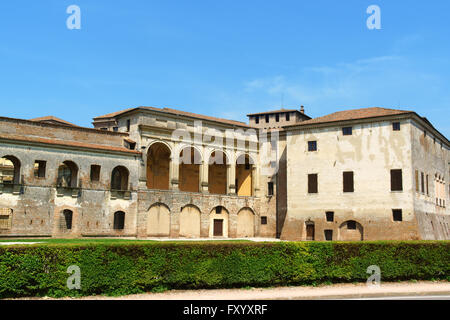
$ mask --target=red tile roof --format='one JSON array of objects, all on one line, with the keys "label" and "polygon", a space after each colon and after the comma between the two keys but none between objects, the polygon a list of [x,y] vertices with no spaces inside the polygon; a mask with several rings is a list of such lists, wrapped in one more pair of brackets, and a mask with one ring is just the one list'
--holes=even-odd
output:
[{"label": "red tile roof", "polygon": [[234,125],[244,127],[251,127],[244,122],[214,117],[187,112],[169,108],[143,107],[138,107],[134,108],[131,108],[116,112],[108,114],[94,118],[94,122],[100,120],[104,119],[111,118],[124,114],[129,111],[142,109],[143,110],[148,110],[176,115],[180,115],[199,119],[217,122],[226,124],[230,125]]},{"label": "red tile roof", "polygon": [[370,108],[366,108],[350,110],[336,112],[331,114],[305,121],[290,125],[284,127],[302,126],[307,125],[329,123],[341,121],[374,118],[386,116],[399,115],[403,114],[414,113],[413,111],[410,111],[391,109],[375,107]]},{"label": "red tile roof", "polygon": [[59,118],[52,116],[44,116],[46,117],[42,117],[31,119],[30,120],[30,121],[39,122],[48,122],[53,123],[55,122],[59,124],[63,124],[71,126],[78,127],[78,126],[74,124]]},{"label": "red tile roof", "polygon": [[26,142],[31,142],[63,146],[68,147],[73,147],[86,148],[95,150],[110,151],[118,152],[131,153],[138,155],[141,154],[139,151],[133,150],[128,149],[124,147],[111,146],[78,142],[74,141],[68,141],[53,139],[34,137],[25,136],[17,135],[12,134],[0,133],[0,139],[12,140]]}]

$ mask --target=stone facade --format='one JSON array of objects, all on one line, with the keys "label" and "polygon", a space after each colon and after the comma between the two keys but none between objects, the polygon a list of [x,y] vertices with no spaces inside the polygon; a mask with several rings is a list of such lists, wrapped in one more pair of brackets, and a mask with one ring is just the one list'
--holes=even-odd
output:
[{"label": "stone facade", "polygon": [[[0,118],[0,237],[107,237],[236,238],[257,237],[305,240],[450,239],[450,211],[446,208],[449,198],[449,142],[425,119],[412,112],[393,112],[375,108],[322,119],[310,119],[303,110],[288,109],[249,115],[249,124],[165,108],[137,107],[94,118],[93,129],[80,127],[52,116],[28,120]],[[351,176],[352,191],[343,190],[343,173]],[[317,192],[311,193],[308,175],[316,175]],[[352,127],[351,136],[343,133],[342,127]]]}]

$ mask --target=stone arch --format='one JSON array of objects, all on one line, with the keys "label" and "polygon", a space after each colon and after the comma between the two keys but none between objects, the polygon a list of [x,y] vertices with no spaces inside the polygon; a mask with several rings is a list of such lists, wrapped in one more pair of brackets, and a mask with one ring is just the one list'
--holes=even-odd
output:
[{"label": "stone arch", "polygon": [[200,238],[201,222],[201,210],[197,206],[193,205],[187,205],[182,208],[179,219],[179,236],[189,238]]},{"label": "stone arch", "polygon": [[179,154],[179,190],[186,192],[200,192],[200,166],[202,162],[201,152],[197,149],[191,146],[187,146],[182,148]]},{"label": "stone arch", "polygon": [[111,176],[111,190],[120,190],[124,191],[129,189],[129,171],[126,167],[122,166],[118,166],[113,169]]},{"label": "stone arch", "polygon": [[78,173],[79,169],[77,164],[75,162],[71,161],[67,160],[69,161],[65,161],[58,167],[57,184],[58,187],[65,187],[76,188],[78,185]]},{"label": "stone arch", "polygon": [[238,196],[253,196],[253,169],[255,165],[253,158],[247,153],[242,153],[236,160],[236,190]]},{"label": "stone arch", "polygon": [[228,237],[229,233],[229,211],[225,207],[221,206],[215,206],[211,211],[209,217],[209,238],[216,237]]},{"label": "stone arch", "polygon": [[363,241],[364,237],[364,230],[362,225],[358,222],[354,220],[348,220],[344,222],[339,226],[339,231],[338,240],[343,241]]},{"label": "stone arch", "polygon": [[210,155],[208,159],[208,183],[209,193],[214,194],[227,194],[228,178],[228,166],[230,161],[227,155],[224,151],[220,150],[213,150]]},{"label": "stone arch", "polygon": [[147,216],[147,236],[154,237],[169,237],[170,233],[170,223],[171,221],[170,210],[168,206],[160,202],[154,204],[149,208]]},{"label": "stone arch", "polygon": [[244,207],[238,212],[237,217],[237,236],[238,238],[242,238],[255,237],[255,219],[256,215],[252,209],[248,207]]},{"label": "stone arch", "polygon": [[148,148],[147,155],[147,188],[151,189],[164,190],[169,190],[170,169],[170,165],[172,153],[171,149],[167,143],[160,141],[156,141],[151,144]]},{"label": "stone arch", "polygon": [[4,155],[0,160],[0,183],[16,184],[20,184],[21,176],[21,164],[20,160],[16,157],[11,155]]}]

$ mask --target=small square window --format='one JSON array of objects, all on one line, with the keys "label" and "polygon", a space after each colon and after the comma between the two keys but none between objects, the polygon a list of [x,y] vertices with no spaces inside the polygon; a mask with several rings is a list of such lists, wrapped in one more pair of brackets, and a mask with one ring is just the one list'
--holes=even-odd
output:
[{"label": "small square window", "polygon": [[91,182],[98,182],[100,179],[100,173],[101,167],[98,165],[91,165],[91,169],[90,176]]},{"label": "small square window", "polygon": [[316,151],[317,151],[317,141],[308,141],[308,150],[309,152]]},{"label": "small square window", "polygon": [[348,221],[347,224],[347,229],[350,230],[356,230],[356,222],[354,221]]},{"label": "small square window", "polygon": [[393,131],[400,131],[401,125],[400,127],[400,122],[394,122],[393,125]]},{"label": "small square window", "polygon": [[345,127],[343,128],[342,129],[343,135],[352,135],[352,127]]},{"label": "small square window", "polygon": [[45,178],[46,172],[46,161],[44,161],[36,160],[34,166],[34,176],[38,178]]},{"label": "small square window", "polygon": [[327,222],[333,222],[334,220],[334,212],[326,212],[326,218]]},{"label": "small square window", "polygon": [[402,210],[400,209],[394,209],[393,211],[392,209],[393,215],[393,221],[402,221]]},{"label": "small square window", "polygon": [[325,235],[325,240],[328,241],[332,241],[333,235],[333,230],[326,230],[324,231]]},{"label": "small square window", "polygon": [[267,217],[266,216],[262,216],[261,219],[261,225],[267,225]]}]

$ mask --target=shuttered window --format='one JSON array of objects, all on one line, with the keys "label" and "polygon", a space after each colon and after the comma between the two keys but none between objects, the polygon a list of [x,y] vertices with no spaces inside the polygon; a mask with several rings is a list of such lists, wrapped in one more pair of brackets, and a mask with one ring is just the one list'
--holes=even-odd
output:
[{"label": "shuttered window", "polygon": [[352,172],[343,172],[343,191],[346,192],[354,192],[354,173]]},{"label": "shuttered window", "polygon": [[401,191],[403,190],[402,179],[402,170],[400,169],[393,169],[395,170],[391,170],[391,191]]},{"label": "shuttered window", "polygon": [[318,175],[316,174],[309,174],[308,177],[308,193],[318,193]]},{"label": "shuttered window", "polygon": [[11,223],[13,210],[9,208],[0,208],[0,230],[7,230],[11,229]]}]

